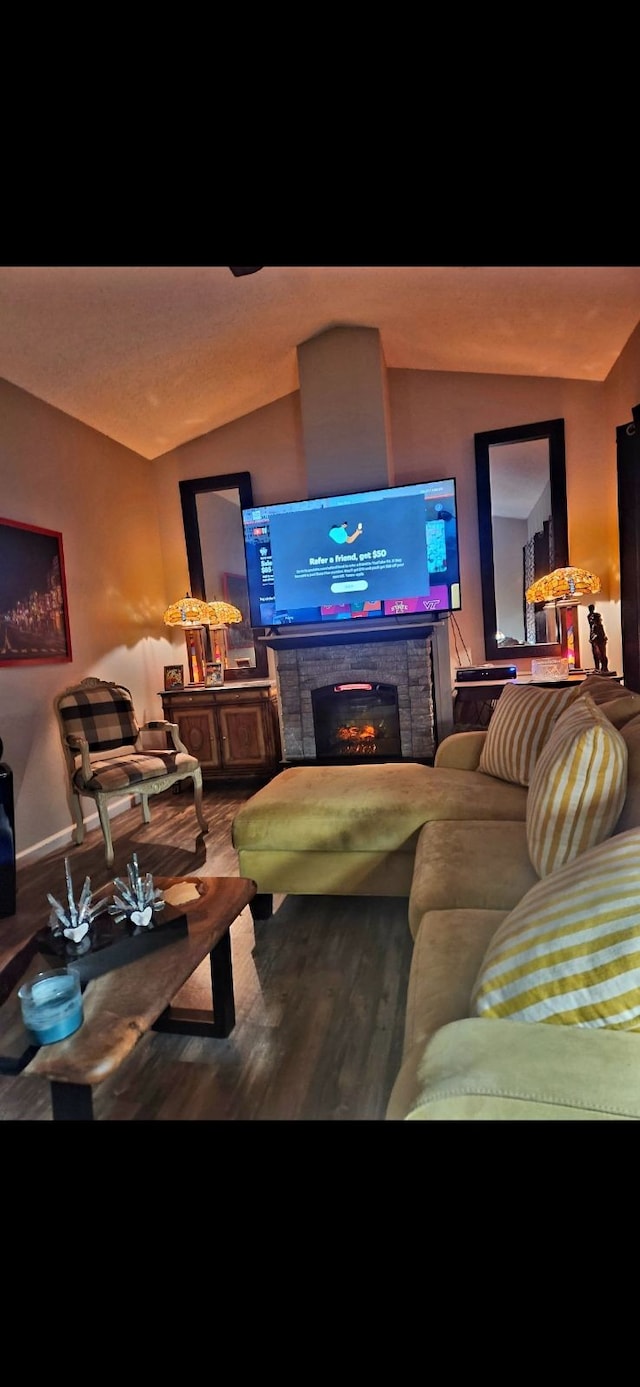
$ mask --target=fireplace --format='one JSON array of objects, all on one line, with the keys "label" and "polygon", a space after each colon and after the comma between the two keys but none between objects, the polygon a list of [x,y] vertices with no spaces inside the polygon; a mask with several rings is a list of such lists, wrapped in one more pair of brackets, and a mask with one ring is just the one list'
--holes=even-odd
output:
[{"label": "fireplace", "polygon": [[311,700],[317,760],[378,760],[401,759],[401,743],[397,685],[364,681],[328,685],[312,690]]},{"label": "fireplace", "polygon": [[[448,633],[446,622],[420,627],[399,624],[380,633],[366,622],[352,622],[348,632],[269,633],[265,641],[274,650],[284,765],[338,762],[344,759],[417,761],[432,764],[438,739],[454,729]],[[324,708],[318,694],[327,690],[333,695],[338,687],[348,696],[339,712]],[[375,693],[378,702],[367,708],[364,695]],[[327,740],[341,742],[338,750],[328,750]],[[320,712],[320,747],[318,743],[318,708]],[[353,736],[348,732],[351,726],[358,730]]]}]

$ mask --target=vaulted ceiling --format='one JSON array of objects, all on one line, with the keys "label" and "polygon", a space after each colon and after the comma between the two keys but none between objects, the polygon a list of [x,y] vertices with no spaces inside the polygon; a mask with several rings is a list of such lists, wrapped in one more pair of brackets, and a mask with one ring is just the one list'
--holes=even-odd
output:
[{"label": "vaulted ceiling", "polygon": [[528,266],[275,266],[237,277],[225,266],[0,266],[0,376],[150,459],[298,389],[297,346],[331,327],[348,325],[378,328],[386,367],[563,378],[603,382],[640,320],[640,267]]}]

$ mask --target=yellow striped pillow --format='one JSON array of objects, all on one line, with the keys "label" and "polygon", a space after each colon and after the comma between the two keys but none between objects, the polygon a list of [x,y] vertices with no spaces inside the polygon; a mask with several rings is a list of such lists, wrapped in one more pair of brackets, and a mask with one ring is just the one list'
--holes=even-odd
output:
[{"label": "yellow striped pillow", "polygon": [[503,690],[489,723],[479,763],[479,770],[503,780],[525,786],[529,784],[535,761],[550,732],[555,720],[577,696],[579,688],[544,689],[523,685],[508,684]]},{"label": "yellow striped pillow", "polygon": [[494,934],[472,990],[470,1015],[527,1022],[546,1022],[624,1030],[640,1030],[640,829],[635,828],[611,838],[532,887]]},{"label": "yellow striped pillow", "polygon": [[628,753],[623,737],[588,695],[583,695],[559,717],[538,757],[530,782],[526,810],[527,845],[531,862],[540,877],[545,876],[610,836],[622,811],[626,794]]}]

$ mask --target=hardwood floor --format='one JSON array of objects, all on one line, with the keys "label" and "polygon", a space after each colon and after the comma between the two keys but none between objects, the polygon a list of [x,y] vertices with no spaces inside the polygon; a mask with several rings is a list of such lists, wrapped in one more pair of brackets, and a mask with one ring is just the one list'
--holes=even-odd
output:
[{"label": "hardwood floor", "polygon": [[[382,1121],[401,1058],[407,982],[412,947],[405,898],[275,897],[273,918],[255,927],[248,907],[230,928],[237,1024],[226,1041],[148,1033],[116,1074],[94,1090],[94,1115],[101,1121]],[[142,871],[168,875],[238,875],[237,858],[231,842],[231,822],[240,805],[253,793],[253,787],[217,787],[204,790],[204,808],[210,833],[198,837],[191,792],[166,793],[151,800],[151,823],[145,826],[138,806],[112,819],[115,860],[112,869],[106,868],[102,833],[94,829],[80,847],[70,846],[19,870],[16,917],[0,921],[2,927],[47,924],[49,910],[47,892],[64,899],[64,858],[67,853],[77,895],[86,874],[95,890],[123,874],[135,851]],[[0,1121],[51,1121],[52,1115],[48,1082],[25,1074],[0,1077]],[[182,1002],[198,1007],[210,1002],[209,966],[206,960],[179,995]]]}]

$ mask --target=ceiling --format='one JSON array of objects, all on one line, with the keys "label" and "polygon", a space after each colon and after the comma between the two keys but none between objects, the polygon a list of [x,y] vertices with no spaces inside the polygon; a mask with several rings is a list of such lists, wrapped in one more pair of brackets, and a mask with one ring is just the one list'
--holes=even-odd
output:
[{"label": "ceiling", "polygon": [[603,382],[640,320],[640,267],[360,266],[267,266],[239,278],[224,266],[0,266],[0,376],[140,454],[149,460],[298,389],[297,346],[329,328],[348,325],[378,328],[387,368],[525,375]]}]

